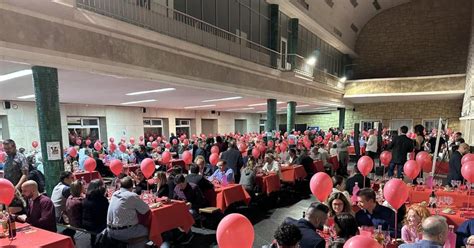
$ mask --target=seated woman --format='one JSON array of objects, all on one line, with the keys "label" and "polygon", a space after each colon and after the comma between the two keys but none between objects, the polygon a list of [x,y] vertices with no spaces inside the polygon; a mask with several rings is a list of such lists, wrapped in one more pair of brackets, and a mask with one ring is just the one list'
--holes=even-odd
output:
[{"label": "seated woman", "polygon": [[156,183],[156,196],[161,197],[169,197],[169,187],[166,176],[166,173],[162,171],[158,171],[160,172],[157,172]]},{"label": "seated woman", "polygon": [[77,180],[70,184],[70,190],[71,194],[70,195],[66,201],[66,205],[65,212],[68,219],[68,224],[74,227],[82,227],[82,223],[83,201],[83,196],[84,188],[81,181]]},{"label": "seated woman", "polygon": [[155,189],[155,185],[149,185],[147,180],[140,169],[136,169],[136,174],[132,172],[130,174],[133,179],[136,186],[134,192],[139,195],[141,195],[142,192],[147,190],[154,191]]},{"label": "seated woman", "polygon": [[243,186],[249,194],[253,194],[255,187],[255,180],[256,176],[255,165],[255,161],[250,159],[247,164],[247,166],[241,169],[241,176],[239,184]]},{"label": "seated woman", "polygon": [[333,188],[332,193],[343,193],[346,197],[348,201],[351,199],[349,194],[346,190],[346,183],[344,177],[343,177],[339,175],[336,175],[332,177],[333,184]]},{"label": "seated woman", "polygon": [[354,216],[350,213],[341,213],[337,215],[336,215],[334,219],[336,235],[337,237],[336,239],[331,241],[329,247],[334,248],[341,248],[343,247],[345,242],[352,237],[357,235],[358,233],[358,228],[356,220]]},{"label": "seated woman", "polygon": [[[96,180],[92,180],[88,187],[85,199],[83,200],[82,225],[86,230],[93,232],[99,233],[106,228],[107,213],[109,205],[108,199],[105,196],[106,190],[104,186],[103,181],[99,179],[94,179]],[[91,244],[95,244],[95,235],[91,235]]]},{"label": "seated woman", "polygon": [[413,243],[418,241],[422,239],[422,235],[421,224],[423,220],[431,215],[428,209],[424,206],[417,204],[415,204],[409,207],[404,221],[404,225],[401,230],[401,234],[402,240],[406,243]]},{"label": "seated woman", "polygon": [[329,197],[328,201],[329,211],[329,215],[330,217],[334,217],[342,213],[348,213],[353,215],[353,212],[351,208],[351,205],[344,194],[339,192],[335,193],[334,193]]}]

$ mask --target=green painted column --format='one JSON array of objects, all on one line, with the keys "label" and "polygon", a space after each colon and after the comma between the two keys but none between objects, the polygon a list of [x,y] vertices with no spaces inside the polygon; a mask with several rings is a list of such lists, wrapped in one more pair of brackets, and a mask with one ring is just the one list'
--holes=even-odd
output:
[{"label": "green painted column", "polygon": [[38,66],[32,66],[36,102],[41,148],[43,160],[46,188],[48,195],[51,195],[53,188],[59,181],[59,174],[64,171],[63,156],[63,149],[61,123],[58,87],[58,76],[57,69],[53,68]]},{"label": "green painted column", "polygon": [[344,108],[338,108],[339,114],[339,128],[342,129],[340,130],[345,129],[345,117],[346,109]]},{"label": "green painted column", "polygon": [[[298,40],[299,20],[296,18],[290,18],[289,23],[290,31],[288,41],[288,54],[292,55],[293,54],[298,54]],[[290,56],[288,57],[289,63],[293,66],[290,68],[296,68],[297,62],[298,62],[296,57],[294,56]]]},{"label": "green painted column", "polygon": [[[280,37],[279,16],[280,18],[279,6],[276,4],[271,4],[270,7],[270,25],[269,48],[275,51],[280,51]],[[271,57],[271,63],[272,67],[277,68],[278,65],[277,60],[279,58],[278,54],[272,52]]]},{"label": "green painted column", "polygon": [[292,131],[295,127],[296,117],[296,102],[292,101],[291,101],[287,103],[287,132],[288,132]]},{"label": "green painted column", "polygon": [[276,121],[277,107],[277,103],[276,99],[267,99],[267,119],[265,127],[265,131],[267,132],[271,132],[277,129],[276,126]]}]

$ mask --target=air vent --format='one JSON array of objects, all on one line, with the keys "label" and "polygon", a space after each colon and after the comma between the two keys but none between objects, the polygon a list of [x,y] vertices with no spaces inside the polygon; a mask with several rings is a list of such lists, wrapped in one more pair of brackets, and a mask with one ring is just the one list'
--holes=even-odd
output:
[{"label": "air vent", "polygon": [[356,25],[352,23],[350,27],[351,27],[351,28],[356,34],[359,30],[357,26],[354,26]]},{"label": "air vent", "polygon": [[358,4],[357,0],[350,0],[350,2],[353,6],[355,9],[358,5]]},{"label": "air vent", "polygon": [[332,8],[334,5],[334,4],[333,0],[325,0],[326,4]]},{"label": "air vent", "polygon": [[373,5],[376,10],[380,10],[381,8],[381,7],[377,0],[374,0],[373,3]]},{"label": "air vent", "polygon": [[342,32],[336,28],[333,28],[334,33],[341,37],[342,37]]}]

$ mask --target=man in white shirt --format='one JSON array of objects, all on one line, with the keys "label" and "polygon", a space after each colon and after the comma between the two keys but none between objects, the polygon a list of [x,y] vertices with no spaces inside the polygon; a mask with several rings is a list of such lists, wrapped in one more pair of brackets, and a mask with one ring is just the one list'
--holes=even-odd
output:
[{"label": "man in white shirt", "polygon": [[265,157],[265,163],[262,169],[264,173],[276,173],[280,178],[281,176],[281,168],[279,162],[274,159],[274,155],[272,154],[266,154]]}]

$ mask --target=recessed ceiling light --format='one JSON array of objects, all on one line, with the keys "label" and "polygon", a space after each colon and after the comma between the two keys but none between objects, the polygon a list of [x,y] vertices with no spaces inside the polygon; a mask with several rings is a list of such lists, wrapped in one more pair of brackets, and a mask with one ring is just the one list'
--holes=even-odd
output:
[{"label": "recessed ceiling light", "polygon": [[229,97],[225,98],[213,99],[205,100],[201,101],[204,103],[209,102],[226,101],[239,99],[243,98],[241,96],[238,96],[234,97]]},{"label": "recessed ceiling light", "polygon": [[152,90],[146,91],[142,91],[129,93],[125,94],[131,96],[135,95],[138,95],[152,93],[158,93],[160,92],[173,91],[177,89],[173,88],[163,88],[161,89]]},{"label": "recessed ceiling light", "polygon": [[[256,103],[258,104],[253,104],[247,105],[250,107],[260,106],[264,106],[268,104],[266,103]],[[277,104],[281,104],[285,102],[277,102]]]},{"label": "recessed ceiling light", "polygon": [[121,103],[121,105],[130,105],[134,104],[143,103],[153,102],[158,101],[154,99],[150,99],[148,100],[134,101]]},{"label": "recessed ceiling light", "polygon": [[250,108],[243,108],[229,109],[226,111],[236,111],[247,110],[251,110],[255,109],[252,107],[248,107]]},{"label": "recessed ceiling light", "polygon": [[307,107],[311,105],[297,105],[296,107],[298,108],[299,107]]},{"label": "recessed ceiling light", "polygon": [[210,105],[204,105],[188,106],[184,107],[184,109],[188,109],[203,108],[210,107],[214,107],[217,105],[212,104]]},{"label": "recessed ceiling light", "polygon": [[0,82],[6,81],[12,79],[24,76],[30,75],[32,74],[32,70],[30,69],[26,69],[28,70],[22,70],[7,74],[1,75],[0,76]]},{"label": "recessed ceiling light", "polygon": [[28,95],[17,97],[19,99],[25,99],[34,98],[35,96],[33,93],[32,95]]}]

